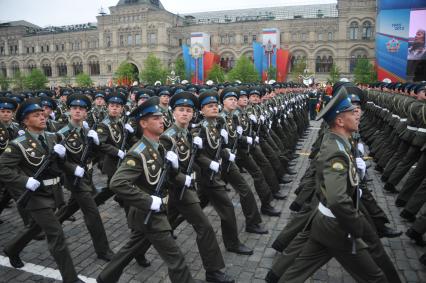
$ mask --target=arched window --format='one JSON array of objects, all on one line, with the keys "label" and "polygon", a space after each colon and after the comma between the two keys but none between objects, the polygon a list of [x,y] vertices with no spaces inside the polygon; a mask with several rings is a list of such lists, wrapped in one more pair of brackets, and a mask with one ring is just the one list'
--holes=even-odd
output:
[{"label": "arched window", "polygon": [[316,56],[315,63],[315,71],[319,73],[326,73],[330,72],[332,66],[334,61],[333,57],[331,52],[327,50],[322,50],[324,51],[320,51]]},{"label": "arched window", "polygon": [[11,66],[12,72],[12,76],[15,77],[20,71],[19,65],[18,62],[12,62],[12,68]]},{"label": "arched window", "polygon": [[61,77],[67,76],[67,64],[65,60],[61,58],[61,59],[58,60],[56,64],[58,73],[58,76]]},{"label": "arched window", "polygon": [[82,62],[80,58],[75,58],[72,63],[73,73],[74,76],[76,76],[81,73],[83,73],[83,66]]},{"label": "arched window", "polygon": [[350,24],[349,31],[349,38],[350,40],[354,40],[358,39],[358,31],[359,27],[357,22],[353,22]]},{"label": "arched window", "polygon": [[51,64],[49,60],[45,59],[46,60],[43,60],[41,65],[42,69],[43,72],[45,76],[50,77],[52,76],[52,71]]},{"label": "arched window", "polygon": [[364,49],[356,49],[358,50],[354,50],[350,55],[349,60],[349,72],[353,72],[355,68],[358,61],[362,58],[366,59],[368,58],[367,53]]},{"label": "arched window", "polygon": [[7,75],[7,71],[6,64],[3,62],[1,62],[0,65],[0,75],[3,75],[1,76],[6,77]]},{"label": "arched window", "polygon": [[362,34],[362,39],[365,40],[370,40],[372,36],[372,25],[370,21],[367,21],[363,23]]},{"label": "arched window", "polygon": [[30,61],[29,63],[28,61],[27,68],[29,73],[32,73],[30,72],[34,69],[36,69],[36,63],[34,61]]},{"label": "arched window", "polygon": [[89,74],[92,75],[100,75],[100,67],[98,59],[95,57],[91,57],[89,60]]},{"label": "arched window", "polygon": [[321,56],[317,56],[315,62],[315,71],[317,72],[321,72],[322,64]]}]

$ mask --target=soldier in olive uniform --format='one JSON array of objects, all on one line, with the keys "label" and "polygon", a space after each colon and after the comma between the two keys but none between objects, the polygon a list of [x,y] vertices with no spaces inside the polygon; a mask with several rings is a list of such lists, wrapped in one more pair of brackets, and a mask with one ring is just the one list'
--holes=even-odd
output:
[{"label": "soldier in olive uniform", "polygon": [[[92,166],[93,168],[92,160],[97,149],[100,144],[99,138],[97,132],[92,129],[87,129],[83,127],[83,122],[87,114],[91,107],[91,100],[84,95],[80,94],[73,94],[68,97],[67,101],[67,105],[70,110],[70,123],[58,132],[64,137],[65,141],[64,145],[67,150],[66,161],[64,165],[64,187],[71,191],[71,196],[66,206],[61,209],[58,213],[60,220],[65,219],[72,215],[80,208],[83,214],[86,226],[91,236],[94,247],[98,258],[108,261],[112,259],[113,253],[109,246],[104,227],[97,207],[93,197]],[[84,160],[82,159],[84,152],[89,152],[84,155]]]},{"label": "soldier in olive uniform", "polygon": [[228,251],[240,254],[250,255],[254,252],[239,241],[238,234],[235,212],[233,205],[228,196],[225,188],[226,184],[221,178],[221,170],[226,170],[226,168],[220,168],[221,160],[230,160],[230,155],[229,151],[222,148],[223,140],[227,138],[227,133],[222,124],[222,119],[218,119],[218,96],[215,90],[207,90],[200,94],[199,98],[201,111],[205,119],[201,123],[201,129],[199,135],[203,141],[203,149],[198,151],[196,162],[200,169],[197,179],[199,186],[199,196],[201,201],[202,207],[206,206],[209,201],[212,204],[221,219],[222,235],[225,247]]},{"label": "soldier in olive uniform", "polygon": [[[99,148],[99,152],[104,156],[100,163],[102,173],[107,175],[109,183],[119,164],[124,157],[126,149],[129,148],[134,130],[129,124],[123,122],[120,117],[121,117],[126,100],[124,96],[119,94],[112,94],[107,97],[107,102],[108,116],[100,123],[97,126],[96,132],[98,133],[100,143]],[[114,194],[110,189],[107,188],[95,197],[95,200],[98,205],[103,203]],[[120,203],[119,199],[115,199]]]},{"label": "soldier in olive uniform", "polygon": [[319,204],[318,211],[310,222],[311,231],[309,239],[291,267],[287,270],[281,278],[282,282],[303,282],[320,267],[326,263],[334,256],[342,265],[357,281],[368,282],[388,282],[383,272],[370,254],[365,243],[362,239],[368,224],[362,213],[357,210],[355,203],[359,201],[358,194],[358,179],[355,160],[351,153],[349,139],[352,133],[358,129],[359,115],[353,111],[354,107],[347,96],[341,91],[331,101],[319,116],[324,118],[330,126],[330,133],[323,140],[316,163]]},{"label": "soldier in olive uniform", "polygon": [[172,112],[169,106],[169,102],[171,94],[170,89],[167,87],[161,87],[158,92],[158,96],[160,100],[160,101],[159,105],[164,118],[164,123],[165,129],[167,129],[173,125],[173,117]]},{"label": "soldier in olive uniform", "polygon": [[171,150],[173,145],[176,147],[179,158],[179,170],[185,177],[185,186],[179,186],[173,183],[168,183],[169,199],[167,210],[169,221],[173,230],[185,220],[193,226],[197,234],[196,241],[206,273],[206,282],[234,282],[234,280],[220,270],[225,267],[224,261],[213,229],[208,219],[202,210],[200,204],[192,179],[193,168],[188,168],[190,163],[193,163],[196,152],[203,147],[202,139],[196,135],[193,139],[188,127],[194,112],[198,107],[198,99],[191,92],[182,92],[173,96],[170,101],[170,105],[173,110],[173,115],[175,118],[175,123],[160,136],[160,142],[166,150]]},{"label": "soldier in olive uniform", "polygon": [[89,126],[93,127],[93,125],[96,125],[103,121],[107,115],[107,112],[105,104],[105,93],[101,91],[99,91],[95,93],[94,100],[94,105],[88,113],[88,115],[87,119]]},{"label": "soldier in olive uniform", "polygon": [[[181,283],[194,282],[181,252],[171,234],[171,228],[167,219],[165,203],[168,197],[167,189],[165,187],[166,183],[160,184],[161,188],[156,193],[156,188],[161,176],[165,171],[164,162],[168,162],[172,170],[168,172],[169,183],[174,183],[180,187],[185,185],[186,178],[184,174],[179,174],[179,160],[175,152],[170,151],[166,152],[164,148],[159,142],[159,138],[164,129],[163,118],[158,105],[158,98],[150,98],[131,113],[136,118],[143,130],[144,136],[128,152],[123,162],[114,175],[110,184],[111,189],[130,207],[128,215],[128,224],[132,230],[129,241],[120,250],[97,278],[98,282],[117,282],[123,270],[138,253],[148,239],[169,267],[169,276],[172,282]],[[164,156],[167,161],[162,161]],[[145,218],[150,215],[149,219]]]},{"label": "soldier in olive uniform", "polygon": [[[13,116],[18,104],[15,100],[7,97],[0,97],[0,155],[2,154],[12,140],[18,137],[19,133],[23,133],[23,130],[20,130],[19,125],[15,122],[13,122]],[[5,208],[7,208],[12,198],[13,198],[17,201],[18,195],[12,196],[10,192],[2,182],[0,182],[0,215]],[[18,207],[18,210],[25,225],[29,225],[29,220],[26,212]],[[3,222],[0,218],[0,224]]]},{"label": "soldier in olive uniform", "polygon": [[[64,234],[60,223],[54,214],[55,203],[52,191],[61,189],[59,182],[61,172],[59,168],[63,167],[66,150],[64,146],[58,143],[59,138],[56,134],[45,132],[46,120],[39,99],[28,99],[19,108],[16,115],[17,120],[24,123],[27,129],[24,134],[11,142],[0,157],[0,180],[10,187],[17,194],[22,194],[30,192],[31,196],[26,206],[39,231],[43,230],[46,235],[49,250],[56,262],[64,282],[82,282],[77,276],[69,251],[67,247]],[[15,239],[4,248],[5,254],[9,257],[11,265],[18,269],[24,265],[19,257],[19,253],[25,246]],[[32,177],[47,157],[50,161],[48,168],[36,179]],[[32,238],[33,234],[28,236]]]}]

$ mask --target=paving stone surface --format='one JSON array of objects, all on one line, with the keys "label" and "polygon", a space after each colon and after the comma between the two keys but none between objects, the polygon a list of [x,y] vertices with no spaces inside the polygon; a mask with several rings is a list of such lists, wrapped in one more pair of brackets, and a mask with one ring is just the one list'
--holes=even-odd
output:
[{"label": "paving stone surface", "polygon": [[[283,188],[288,192],[288,200],[274,201],[274,206],[282,211],[281,217],[273,217],[263,216],[263,221],[270,233],[266,235],[258,235],[246,233],[244,227],[245,221],[237,195],[233,191],[229,193],[232,199],[237,217],[240,240],[254,249],[254,254],[250,256],[242,256],[227,252],[224,248],[221,235],[219,218],[213,208],[209,206],[204,210],[212,224],[217,236],[226,264],[226,272],[233,276],[239,282],[264,282],[264,278],[277,253],[271,247],[272,242],[293,216],[288,207],[295,197],[293,193],[309,164],[308,156],[319,129],[319,122],[311,122],[309,136],[304,142],[295,169],[297,173],[292,183]],[[93,282],[106,263],[96,257],[90,237],[84,223],[81,212],[75,214],[76,222],[65,222],[63,227],[75,266],[80,275],[91,278],[87,281]],[[50,282],[61,282],[38,274],[49,275],[45,268],[56,269],[56,265],[49,253],[45,241],[32,241],[21,254],[22,260],[28,264],[32,262],[31,270],[25,271],[7,267],[7,260],[0,260],[0,282]],[[416,246],[404,235],[399,238],[382,240],[386,250],[395,264],[404,282],[426,282],[426,268],[417,260],[426,250]],[[124,212],[113,200],[109,200],[99,208],[111,247],[114,251],[118,251],[127,241],[129,234]],[[119,282],[170,282],[167,275],[167,268],[155,250],[151,248],[146,257],[151,261],[151,266],[147,268],[139,267],[134,260],[125,270]],[[177,236],[177,242],[185,256],[186,261],[190,268],[194,278],[204,280],[205,274],[195,242],[195,233],[190,225],[185,222],[173,233]],[[368,184],[380,206],[384,209],[391,221],[392,226],[404,232],[409,228],[409,223],[405,222],[399,217],[400,209],[394,206],[395,195],[383,194],[383,184],[380,180],[380,175],[375,172],[373,163],[368,172],[373,181]],[[5,256],[2,250],[7,242],[24,229],[15,207],[4,211],[0,218],[5,222],[0,225],[0,256]],[[315,273],[307,282],[355,282],[351,277],[336,261],[332,260]],[[105,183],[105,178],[98,173],[94,179],[97,187],[102,188]],[[252,185],[252,180],[248,175],[244,175]],[[260,203],[255,193],[259,208]]]}]

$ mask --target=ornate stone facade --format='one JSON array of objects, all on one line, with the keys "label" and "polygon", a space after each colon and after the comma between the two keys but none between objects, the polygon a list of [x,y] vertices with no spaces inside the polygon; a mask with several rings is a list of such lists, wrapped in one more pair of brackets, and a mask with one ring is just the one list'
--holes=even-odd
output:
[{"label": "ornate stone facade", "polygon": [[[205,32],[211,35],[211,50],[220,55],[222,67],[231,68],[237,58],[241,55],[252,57],[252,40],[260,41],[262,28],[278,28],[281,33],[281,47],[290,50],[292,65],[301,60],[306,60],[308,70],[314,73],[317,80],[327,79],[329,69],[332,63],[337,64],[343,76],[350,77],[357,58],[364,57],[374,61],[375,53],[374,35],[376,14],[376,1],[372,0],[351,1],[347,0],[338,0],[335,9],[335,16],[323,16],[320,9],[313,17],[296,16],[281,18],[276,16],[245,19],[244,16],[248,10],[235,10],[228,13],[240,13],[241,17],[231,19],[226,16],[224,23],[214,17],[214,12],[181,16],[166,11],[158,0],[120,0],[116,6],[110,8],[110,14],[97,16],[97,24],[77,25],[70,27],[55,27],[40,29],[35,25],[22,21],[0,24],[0,73],[12,77],[18,70],[26,74],[33,68],[41,68],[52,84],[59,84],[64,76],[74,78],[77,73],[84,72],[90,74],[97,84],[106,84],[113,76],[114,72],[122,61],[127,60],[141,70],[145,59],[151,51],[168,66],[183,54],[179,45],[189,42],[190,32]],[[193,20],[204,16],[213,15],[211,19]],[[315,5],[302,6],[302,8],[316,9]],[[285,13],[285,7],[281,7]]]}]

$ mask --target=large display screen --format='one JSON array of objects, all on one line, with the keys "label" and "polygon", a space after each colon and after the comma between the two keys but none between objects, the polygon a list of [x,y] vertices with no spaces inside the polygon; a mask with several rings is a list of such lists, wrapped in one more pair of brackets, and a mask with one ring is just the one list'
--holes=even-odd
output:
[{"label": "large display screen", "polygon": [[386,78],[396,81],[414,80],[415,81],[426,80],[426,46],[425,42],[426,20],[426,0],[418,1],[408,0],[410,1],[382,0],[379,4],[378,9],[376,37],[376,56],[379,80]]}]

